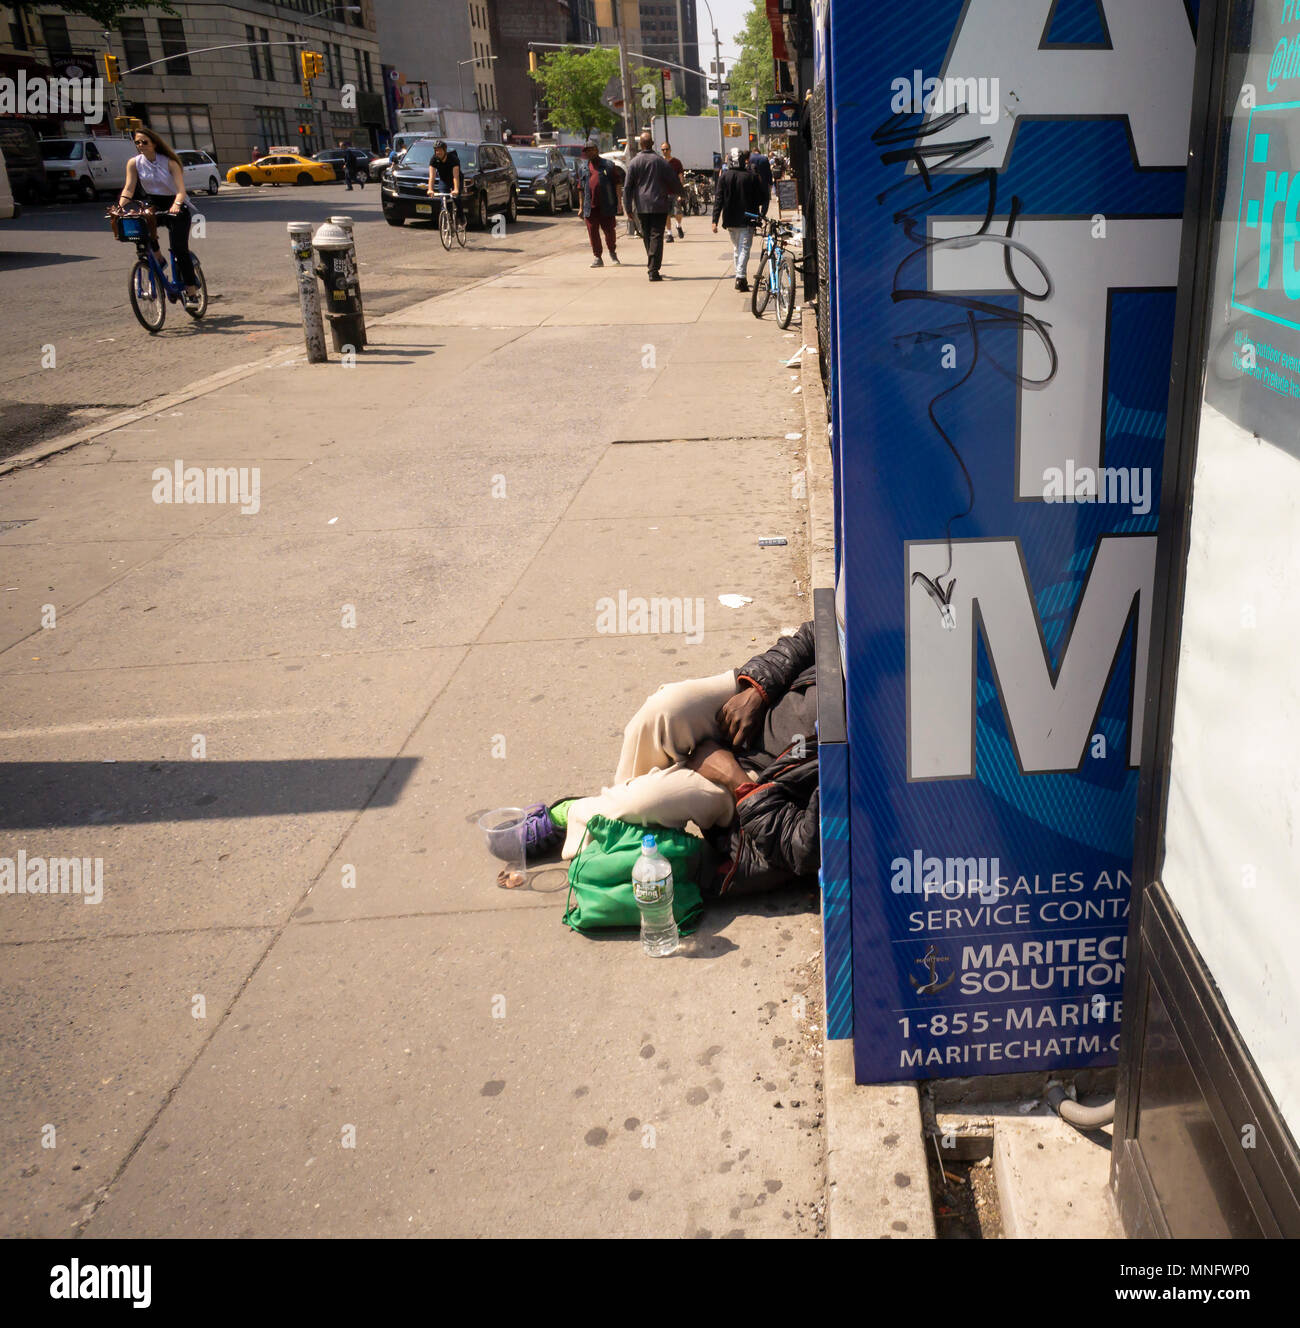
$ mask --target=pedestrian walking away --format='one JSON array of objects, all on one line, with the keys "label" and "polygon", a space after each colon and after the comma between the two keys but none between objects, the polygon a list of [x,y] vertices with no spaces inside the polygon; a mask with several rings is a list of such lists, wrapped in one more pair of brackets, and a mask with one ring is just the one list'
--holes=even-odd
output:
[{"label": "pedestrian walking away", "polygon": [[760,151],[754,151],[749,154],[748,167],[758,178],[763,186],[765,194],[764,201],[760,210],[761,216],[767,216],[773,185],[773,174],[771,165],[767,156]]},{"label": "pedestrian walking away", "polygon": [[580,213],[586,225],[594,257],[591,267],[603,267],[601,236],[602,231],[612,264],[620,265],[616,250],[616,222],[619,201],[618,182],[615,166],[600,156],[597,142],[589,141],[583,146],[583,187]]},{"label": "pedestrian walking away", "polygon": [[734,147],[729,154],[727,165],[720,174],[712,211],[712,231],[717,232],[720,220],[732,240],[734,256],[735,288],[739,291],[748,291],[747,268],[754,235],[753,214],[760,214],[764,200],[762,183],[758,176],[746,168],[744,153]]},{"label": "pedestrian walking away", "polygon": [[628,167],[624,191],[624,207],[638,214],[646,255],[649,281],[660,281],[665,228],[673,201],[683,188],[676,173],[665,159],[654,151],[652,134],[648,129],[639,136],[639,151]]},{"label": "pedestrian walking away", "polygon": [[[676,173],[681,189],[673,201],[673,215],[678,237],[684,237],[683,225],[685,192],[684,181],[684,167],[681,161],[673,156],[670,143],[666,141],[660,145],[661,154]],[[673,242],[671,222],[666,231],[667,242]]]}]

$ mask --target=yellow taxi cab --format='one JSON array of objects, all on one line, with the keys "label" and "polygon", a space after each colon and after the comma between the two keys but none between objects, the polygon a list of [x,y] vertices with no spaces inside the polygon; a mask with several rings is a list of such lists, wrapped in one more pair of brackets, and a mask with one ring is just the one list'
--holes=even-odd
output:
[{"label": "yellow taxi cab", "polygon": [[253,162],[233,167],[227,172],[226,179],[228,183],[244,186],[267,184],[307,184],[333,182],[336,178],[334,170],[329,164],[316,161],[295,152],[274,151]]}]

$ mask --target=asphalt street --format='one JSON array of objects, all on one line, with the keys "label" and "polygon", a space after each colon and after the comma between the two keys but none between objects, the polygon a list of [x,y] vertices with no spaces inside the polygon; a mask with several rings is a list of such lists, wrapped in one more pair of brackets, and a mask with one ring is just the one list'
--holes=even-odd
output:
[{"label": "asphalt street", "polygon": [[128,301],[128,276],[135,259],[133,247],[114,241],[104,214],[108,200],[34,208],[0,226],[0,449],[1,457],[232,367],[260,359],[275,348],[301,340],[297,295],[286,231],[288,221],[322,222],[339,213],[354,217],[362,291],[368,316],[375,317],[487,277],[570,244],[582,228],[574,213],[548,217],[523,214],[502,233],[471,231],[466,249],[444,252],[434,225],[410,223],[399,229],[384,222],[377,183],[348,193],[342,182],[323,186],[244,189],[223,185],[218,197],[199,195],[194,201],[206,224],[191,245],[202,261],[211,296],[208,314],[199,326],[172,305],[163,332],[153,337],[137,323]]}]

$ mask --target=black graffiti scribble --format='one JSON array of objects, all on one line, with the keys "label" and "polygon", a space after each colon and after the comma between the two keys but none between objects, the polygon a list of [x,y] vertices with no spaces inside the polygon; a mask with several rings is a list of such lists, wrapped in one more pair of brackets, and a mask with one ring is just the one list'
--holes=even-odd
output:
[{"label": "black graffiti scribble", "polygon": [[[977,170],[936,191],[931,170],[944,170],[978,154],[992,142],[988,136],[966,139],[943,145],[926,144],[923,140],[947,128],[969,113],[964,104],[925,123],[910,123],[911,113],[896,112],[870,135],[877,148],[904,142],[879,154],[882,165],[906,164],[916,170],[882,189],[875,200],[881,205],[894,190],[919,181],[926,193],[922,199],[895,212],[892,219],[915,249],[898,263],[891,285],[891,300],[937,302],[965,311],[965,325],[971,339],[970,366],[957,382],[934,396],[926,407],[930,422],[957,462],[967,488],[967,506],[946,520],[947,566],[933,579],[915,572],[911,583],[922,585],[938,609],[947,628],[955,626],[951,601],[956,580],[950,577],[954,558],[953,525],[973,513],[976,498],[972,475],[957,445],[937,418],[936,405],[968,383],[981,357],[981,329],[1015,328],[1019,334],[1029,329],[1040,339],[1049,360],[1046,376],[1035,380],[1005,366],[990,351],[984,353],[995,370],[1022,388],[1041,389],[1055,378],[1059,363],[1048,323],[1023,310],[1011,311],[987,301],[905,285],[901,279],[910,262],[923,261],[937,249],[966,247],[987,242],[1002,244],[1004,271],[1014,292],[1023,300],[1044,301],[1052,295],[1053,280],[1039,257],[1012,235],[1022,207],[1018,196],[1012,196],[1004,235],[989,234],[997,208],[998,173],[993,167]],[[924,226],[930,214],[970,191],[984,191],[984,212],[976,230],[952,236],[930,239]],[[1044,289],[1032,291],[1016,274],[1012,253],[1023,253],[1037,270]],[[896,342],[937,335],[919,331],[894,338]]]}]

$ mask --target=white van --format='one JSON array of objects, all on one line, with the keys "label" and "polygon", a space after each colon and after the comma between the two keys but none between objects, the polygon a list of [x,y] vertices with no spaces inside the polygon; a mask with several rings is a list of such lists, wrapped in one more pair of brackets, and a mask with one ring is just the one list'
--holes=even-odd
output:
[{"label": "white van", "polygon": [[0,219],[9,219],[19,216],[22,208],[15,202],[10,186],[4,158],[0,154]]},{"label": "white van", "polygon": [[70,192],[85,200],[92,200],[100,193],[122,190],[125,180],[127,163],[137,152],[133,140],[120,137],[88,137],[81,138],[51,138],[41,140],[41,151],[50,188],[62,192]]}]

